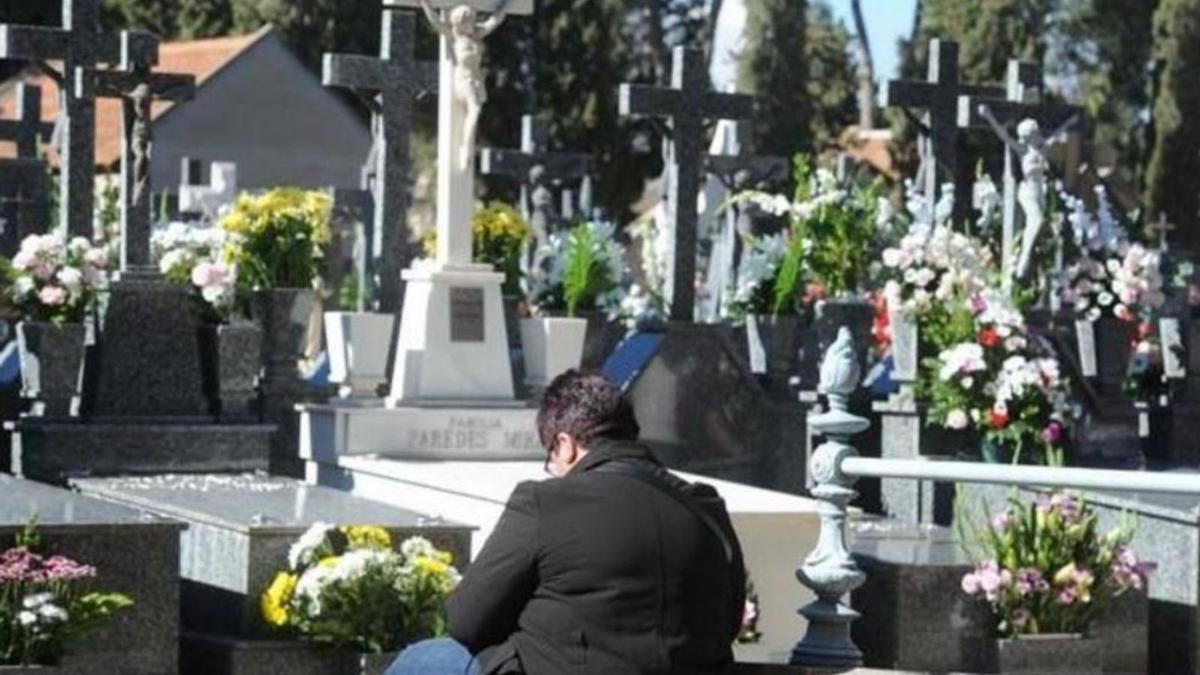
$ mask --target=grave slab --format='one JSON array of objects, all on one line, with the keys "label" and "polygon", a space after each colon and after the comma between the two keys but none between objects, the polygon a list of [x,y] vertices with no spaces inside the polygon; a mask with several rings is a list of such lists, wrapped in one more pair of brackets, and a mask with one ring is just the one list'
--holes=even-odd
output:
[{"label": "grave slab", "polygon": [[274,425],[251,425],[146,423],[142,424],[92,423],[76,418],[65,419],[25,417],[13,424],[12,468],[16,475],[52,483],[61,483],[71,476],[95,476],[173,472],[226,472],[266,470],[268,466],[271,436],[276,431]]},{"label": "grave slab", "polygon": [[136,604],[116,616],[111,623],[79,641],[64,662],[62,671],[74,675],[112,675],[115,663],[120,663],[122,675],[172,675],[177,672],[179,623],[179,559],[180,533],[186,526],[177,520],[161,518],[54,487],[0,474],[0,531],[0,549],[9,548],[31,517],[37,515],[42,550],[67,556],[97,568],[96,589],[128,594]]},{"label": "grave slab", "polygon": [[[472,546],[477,552],[494,527],[513,488],[522,481],[545,479],[542,461],[417,461],[358,456],[346,456],[307,463],[307,482],[336,488],[367,498],[480,528]],[[726,503],[747,560],[747,567],[761,600],[760,628],[766,637],[759,645],[738,646],[737,654],[740,659],[764,662],[786,662],[795,643],[804,634],[805,622],[794,610],[812,599],[812,593],[795,581],[796,562],[814,548],[819,528],[816,502],[810,499],[686,473],[676,472],[687,481],[704,481],[717,489]]]},{"label": "grave slab", "polygon": [[[973,568],[968,557],[962,551],[954,532],[948,528],[914,525],[878,519],[853,522],[855,560],[867,575],[866,583],[853,593],[851,606],[863,615],[852,627],[854,641],[864,651],[864,663],[869,666],[935,672],[961,671],[996,672],[993,618],[985,603],[970,599],[961,590],[961,577]],[[1089,633],[1103,645],[1104,673],[1176,672],[1147,669],[1149,641],[1149,602],[1145,593],[1125,593],[1105,608]]]},{"label": "grave slab", "polygon": [[241,638],[266,638],[277,636],[261,618],[259,597],[276,573],[286,567],[288,549],[312,523],[319,521],[337,524],[374,524],[388,529],[397,543],[417,533],[453,553],[457,565],[470,559],[471,528],[396,507],[286,478],[255,475],[204,474],[200,475],[167,474],[158,476],[78,479],[72,485],[87,494],[154,514],[190,523],[181,540],[180,563],[183,627],[190,632]]}]

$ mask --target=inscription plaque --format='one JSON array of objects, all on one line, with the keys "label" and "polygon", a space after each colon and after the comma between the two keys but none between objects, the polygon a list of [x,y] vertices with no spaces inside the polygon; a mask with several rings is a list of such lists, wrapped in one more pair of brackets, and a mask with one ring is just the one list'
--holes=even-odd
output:
[{"label": "inscription plaque", "polygon": [[484,331],[484,289],[477,287],[451,287],[449,291],[450,295],[450,342],[483,342],[485,338]]}]

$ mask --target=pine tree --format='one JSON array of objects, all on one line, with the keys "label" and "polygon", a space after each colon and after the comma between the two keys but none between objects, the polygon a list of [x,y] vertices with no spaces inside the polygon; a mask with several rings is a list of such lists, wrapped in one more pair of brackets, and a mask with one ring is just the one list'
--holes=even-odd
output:
[{"label": "pine tree", "polygon": [[1197,181],[1200,171],[1200,91],[1196,84],[1196,74],[1200,72],[1200,0],[1161,0],[1154,17],[1155,49],[1159,80],[1158,93],[1154,106],[1155,143],[1147,171],[1147,184],[1144,202],[1150,219],[1163,212],[1179,228],[1176,232],[1179,243],[1194,252],[1200,244],[1200,235],[1196,231],[1200,201],[1200,185]]},{"label": "pine tree", "polygon": [[789,156],[799,151],[810,149],[812,142],[811,122],[813,118],[813,107],[808,88],[810,62],[808,58],[807,0],[758,0],[748,5],[744,52],[739,55],[738,74],[739,91],[758,95],[759,105],[754,126],[755,149],[770,148],[773,153]]}]

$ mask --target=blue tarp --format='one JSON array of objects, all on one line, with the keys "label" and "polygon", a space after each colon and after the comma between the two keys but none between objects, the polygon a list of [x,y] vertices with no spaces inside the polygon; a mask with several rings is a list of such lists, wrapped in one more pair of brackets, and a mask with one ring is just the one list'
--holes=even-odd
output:
[{"label": "blue tarp", "polygon": [[15,340],[6,344],[0,352],[0,387],[9,387],[14,386],[19,382],[20,376],[20,368],[17,345]]},{"label": "blue tarp", "polygon": [[608,358],[603,365],[602,370],[606,376],[623,389],[639,374],[656,352],[664,337],[663,333],[636,332],[624,340]]}]

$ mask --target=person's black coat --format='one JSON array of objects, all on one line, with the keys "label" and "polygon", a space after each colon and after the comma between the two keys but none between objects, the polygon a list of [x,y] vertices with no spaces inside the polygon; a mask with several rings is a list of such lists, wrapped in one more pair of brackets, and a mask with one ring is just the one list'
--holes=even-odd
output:
[{"label": "person's black coat", "polygon": [[[532,675],[597,674],[615,675],[723,673],[732,663],[731,644],[740,629],[745,593],[745,574],[742,555],[722,500],[710,486],[689,484],[666,472],[644,445],[597,440],[586,456],[563,479],[521,483],[515,489],[498,524],[447,605],[449,634],[481,658],[485,673],[522,672]],[[641,463],[689,492],[723,529],[734,550],[731,564],[716,534],[695,514],[670,495],[636,477],[594,470],[610,461]]]}]

